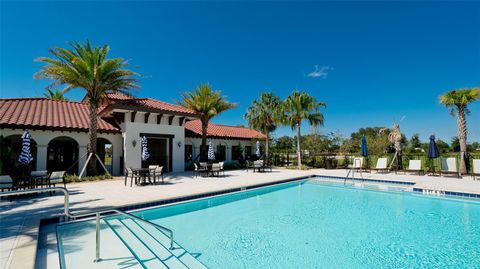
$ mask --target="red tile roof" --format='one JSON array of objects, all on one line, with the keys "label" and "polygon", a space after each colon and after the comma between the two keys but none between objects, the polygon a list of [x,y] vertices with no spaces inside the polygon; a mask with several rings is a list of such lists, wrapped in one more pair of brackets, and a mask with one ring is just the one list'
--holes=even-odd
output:
[{"label": "red tile roof", "polygon": [[[88,131],[89,127],[89,110],[87,105],[83,103],[68,101],[55,101],[44,98],[19,98],[17,99],[0,99],[0,127],[34,128],[37,129],[60,129],[82,131]],[[119,132],[119,129],[98,117],[98,132]]]},{"label": "red tile roof", "polygon": [[124,100],[114,102],[111,106],[113,108],[120,108],[135,107],[141,109],[154,110],[158,110],[159,112],[163,112],[186,115],[187,116],[192,116],[194,117],[199,115],[199,113],[179,105],[175,105],[161,101],[149,98],[134,98],[130,99]]},{"label": "red tile roof", "polygon": [[[262,139],[266,138],[265,134],[255,130],[249,128],[243,127],[231,126],[221,125],[209,123],[207,133],[208,137],[226,138],[249,139],[257,138]],[[201,124],[201,120],[192,120],[194,121],[189,121],[185,124],[186,130],[191,132],[194,136],[202,136]],[[186,136],[190,136],[187,133]]]},{"label": "red tile roof", "polygon": [[111,100],[128,100],[133,99],[136,97],[125,95],[127,94],[117,93],[107,93],[107,98]]}]

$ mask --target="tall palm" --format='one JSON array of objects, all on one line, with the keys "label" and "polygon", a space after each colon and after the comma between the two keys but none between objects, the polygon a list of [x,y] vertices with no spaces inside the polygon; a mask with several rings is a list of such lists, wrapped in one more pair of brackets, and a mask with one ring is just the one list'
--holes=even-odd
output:
[{"label": "tall palm", "polygon": [[44,95],[46,98],[57,101],[67,101],[68,99],[64,96],[63,92],[58,90],[59,89],[54,90],[46,88],[47,92]]},{"label": "tall palm", "polygon": [[[89,106],[89,115],[90,119],[89,134],[89,143],[86,152],[96,154],[97,134],[97,111],[101,103],[106,97],[106,92],[116,92],[130,95],[130,90],[138,87],[135,77],[138,73],[125,69],[129,63],[121,58],[106,59],[110,47],[107,44],[100,47],[92,47],[88,40],[84,43],[73,42],[70,49],[59,48],[59,47],[49,50],[53,57],[40,57],[35,60],[46,64],[35,74],[35,78],[40,79],[46,78],[54,81],[52,85],[65,87],[62,91],[63,93],[75,88],[81,88],[85,90]],[[89,162],[89,174],[96,174],[96,161]]]},{"label": "tall palm", "polygon": [[297,150],[298,166],[300,170],[302,166],[301,161],[301,124],[303,120],[307,120],[311,126],[321,126],[324,122],[324,118],[323,114],[319,111],[321,107],[326,107],[326,103],[322,102],[317,102],[316,98],[312,96],[305,92],[301,92],[296,89],[291,95],[286,98],[283,105],[284,114],[283,119],[283,124],[291,126],[292,130],[297,129]]},{"label": "tall palm", "polygon": [[236,107],[236,105],[227,101],[225,96],[222,96],[220,91],[214,91],[208,83],[203,84],[201,83],[191,92],[181,93],[182,100],[177,102],[181,105],[201,114],[200,118],[202,126],[202,144],[200,154],[201,161],[207,160],[207,134],[208,124],[211,119],[223,112],[229,109]]},{"label": "tall palm", "polygon": [[460,143],[460,173],[463,174],[467,173],[466,157],[467,151],[467,124],[466,117],[470,112],[467,105],[479,99],[480,92],[480,88],[470,88],[468,89],[463,89],[453,90],[446,93],[439,97],[440,103],[444,105],[448,108],[450,108],[450,112],[452,116],[455,116],[455,111],[457,115],[457,120],[458,136]]},{"label": "tall palm", "polygon": [[265,156],[266,161],[268,162],[269,150],[269,134],[275,130],[280,119],[281,101],[279,97],[270,92],[266,93],[261,93],[261,94],[258,100],[254,100],[248,109],[244,117],[248,120],[249,126],[264,133],[266,135],[265,148],[266,153]]}]

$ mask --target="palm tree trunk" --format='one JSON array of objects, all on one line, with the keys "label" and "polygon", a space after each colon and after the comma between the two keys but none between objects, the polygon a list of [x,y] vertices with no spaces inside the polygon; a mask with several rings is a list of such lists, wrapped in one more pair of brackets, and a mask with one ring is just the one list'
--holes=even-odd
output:
[{"label": "palm tree trunk", "polygon": [[302,168],[301,157],[301,143],[300,136],[301,138],[300,129],[300,121],[298,121],[297,124],[297,151],[298,165],[298,169],[300,169]]},{"label": "palm tree trunk", "polygon": [[460,145],[460,164],[459,171],[462,175],[468,173],[467,168],[466,162],[467,146],[467,124],[465,114],[465,108],[461,106],[458,106],[458,112],[457,121],[458,133]]},{"label": "palm tree trunk", "polygon": [[208,158],[207,153],[208,155],[207,144],[207,139],[208,125],[208,121],[206,121],[202,120],[202,143],[200,149],[200,161],[204,162],[207,161]]},{"label": "palm tree trunk", "polygon": [[264,161],[267,165],[269,161],[269,136],[268,132],[266,132],[266,136],[265,151],[265,156]]},{"label": "palm tree trunk", "polygon": [[93,102],[89,102],[89,106],[90,126],[88,135],[89,137],[89,143],[87,147],[87,151],[89,154],[93,154],[91,158],[90,157],[90,162],[86,165],[88,165],[88,175],[96,175],[97,173],[97,160],[95,156],[96,152],[97,144],[97,108]]}]

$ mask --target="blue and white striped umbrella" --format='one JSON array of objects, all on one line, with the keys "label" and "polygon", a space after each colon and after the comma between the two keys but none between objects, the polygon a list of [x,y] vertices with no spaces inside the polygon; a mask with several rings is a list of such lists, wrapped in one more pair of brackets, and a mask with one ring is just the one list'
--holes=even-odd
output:
[{"label": "blue and white striped umbrella", "polygon": [[208,158],[209,160],[213,160],[215,159],[215,155],[213,147],[213,145],[212,141],[209,141],[208,146]]},{"label": "blue and white striped umbrella", "polygon": [[146,161],[149,157],[149,155],[147,145],[147,139],[144,135],[142,138],[142,156],[141,156],[143,161]]},{"label": "blue and white striped umbrella", "polygon": [[257,157],[260,157],[261,153],[260,152],[260,143],[258,140],[256,143],[256,153]]},{"label": "blue and white striped umbrella", "polygon": [[26,165],[30,163],[33,159],[33,157],[30,151],[30,141],[32,138],[32,137],[28,131],[26,129],[21,138],[22,140],[22,150],[19,156],[19,158],[18,160],[21,164]]}]

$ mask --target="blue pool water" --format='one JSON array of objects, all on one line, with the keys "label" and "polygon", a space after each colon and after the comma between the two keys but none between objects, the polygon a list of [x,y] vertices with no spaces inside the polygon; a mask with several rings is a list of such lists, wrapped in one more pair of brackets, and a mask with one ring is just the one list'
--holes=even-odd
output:
[{"label": "blue pool water", "polygon": [[253,191],[247,194],[233,195],[180,205],[150,210],[138,213],[142,217],[173,229],[178,242],[189,251],[201,255],[197,258],[210,268],[480,268],[480,203],[429,197],[407,193],[373,191],[322,183],[314,180],[302,183],[293,183],[260,191]]},{"label": "blue pool water", "polygon": [[[176,241],[209,268],[362,268],[480,268],[480,203],[466,200],[430,197],[408,192],[390,192],[370,190],[323,182],[314,179],[192,202],[135,212],[138,216],[170,228],[174,231]],[[84,242],[78,239],[78,234],[83,233],[81,228],[69,228],[65,226],[59,234],[63,241],[68,264],[79,264],[76,260],[93,253],[91,243],[89,247],[80,247]],[[94,228],[91,222],[84,230],[93,234]],[[87,254],[78,254],[79,249],[85,249]],[[78,258],[73,257],[77,252]]]}]

